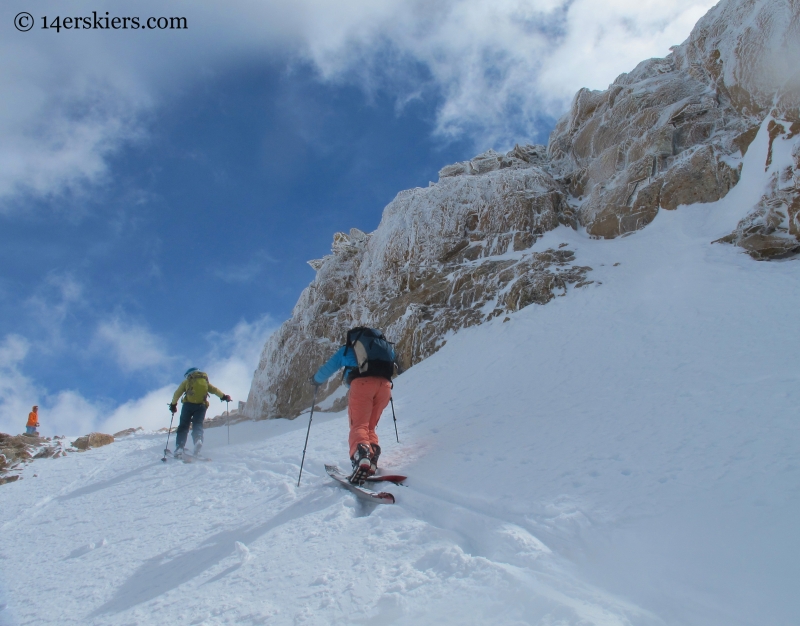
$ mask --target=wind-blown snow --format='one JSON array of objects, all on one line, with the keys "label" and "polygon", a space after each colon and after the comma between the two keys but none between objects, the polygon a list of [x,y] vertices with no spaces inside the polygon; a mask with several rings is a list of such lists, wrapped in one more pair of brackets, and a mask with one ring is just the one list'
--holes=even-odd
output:
[{"label": "wind-blown snow", "polygon": [[[651,226],[628,237],[596,242],[566,227],[551,231],[535,244],[537,250],[568,243],[596,282],[565,297],[452,335],[445,347],[395,380],[394,398],[401,443],[396,443],[389,409],[380,425],[384,467],[410,476],[406,487],[392,487],[398,504],[369,508],[329,480],[323,462],[346,463],[346,415],[314,415],[302,484],[295,486],[308,419],[237,423],[227,447],[225,428],[208,430],[206,448],[212,463],[160,463],[164,434],[135,436],[94,451],[31,463],[21,481],[0,487],[0,600],[9,603],[0,616],[2,624],[408,624],[789,625],[800,615],[800,535],[800,435],[797,419],[800,341],[794,314],[800,307],[800,267],[795,261],[756,263],[737,248],[708,242],[730,231],[743,193],[757,193],[769,178],[759,151],[768,139],[764,128],[746,157],[741,183],[720,202],[660,212]],[[788,142],[774,153],[788,159]]]}]

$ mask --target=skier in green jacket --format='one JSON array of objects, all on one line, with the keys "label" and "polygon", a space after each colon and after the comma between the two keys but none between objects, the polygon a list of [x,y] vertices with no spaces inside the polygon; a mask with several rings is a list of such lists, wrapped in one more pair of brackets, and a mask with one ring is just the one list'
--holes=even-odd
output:
[{"label": "skier in green jacket", "polygon": [[206,412],[209,405],[208,394],[212,393],[219,397],[221,401],[231,402],[231,397],[209,383],[208,375],[193,367],[186,371],[184,380],[179,386],[175,392],[169,407],[172,414],[177,413],[177,400],[183,393],[182,406],[179,424],[176,433],[176,444],[174,456],[179,458],[183,455],[190,425],[192,426],[192,437],[194,445],[194,454],[198,455],[203,444],[203,424]]}]

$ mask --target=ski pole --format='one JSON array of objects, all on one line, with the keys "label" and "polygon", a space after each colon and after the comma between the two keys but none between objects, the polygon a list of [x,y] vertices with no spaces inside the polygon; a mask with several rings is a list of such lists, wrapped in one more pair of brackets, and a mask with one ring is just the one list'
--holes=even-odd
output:
[{"label": "ski pole", "polygon": [[396,432],[397,443],[399,443],[399,435],[397,429],[397,422],[393,403],[393,399],[394,398],[390,397],[390,401],[392,409],[394,424]]},{"label": "ski pole", "polygon": [[228,446],[230,443],[230,432],[229,411],[229,403],[226,399],[226,416],[227,430]]},{"label": "ski pole", "polygon": [[311,424],[313,417],[314,408],[317,394],[318,386],[315,386],[314,395],[313,394],[312,404],[306,437],[304,447],[301,463],[300,473],[299,473],[297,486],[300,487],[300,480],[302,475],[304,460],[306,453],[307,444],[309,436]]},{"label": "ski pole", "polygon": [[164,456],[161,460],[163,461],[161,462],[166,462],[167,458],[166,459],[169,448],[168,449],[168,444],[171,433],[171,428],[174,418],[174,413],[171,412],[171,417],[170,424],[168,432],[168,436],[166,446],[164,450]]}]

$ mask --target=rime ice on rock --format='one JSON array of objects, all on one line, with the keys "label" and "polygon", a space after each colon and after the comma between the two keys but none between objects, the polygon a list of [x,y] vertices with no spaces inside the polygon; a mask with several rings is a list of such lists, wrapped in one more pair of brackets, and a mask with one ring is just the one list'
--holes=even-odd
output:
[{"label": "rime ice on rock", "polygon": [[[245,411],[252,417],[294,417],[311,402],[307,378],[342,343],[345,330],[360,323],[381,327],[395,343],[402,365],[407,368],[428,356],[442,346],[449,333],[516,310],[533,303],[544,303],[565,292],[568,284],[580,283],[589,269],[573,265],[574,255],[570,250],[529,251],[539,236],[561,224],[575,228],[577,219],[563,186],[541,166],[538,157],[546,152],[543,146],[525,146],[501,156],[491,150],[470,161],[471,174],[444,176],[437,185],[400,192],[385,210],[379,228],[369,235],[357,230],[334,234],[331,255],[309,262],[318,275],[301,296],[290,319],[268,341],[257,369]],[[339,386],[340,379],[334,379],[317,399],[322,400]]]},{"label": "rime ice on rock", "polygon": [[[579,220],[591,236],[610,238],[642,228],[653,220],[658,210],[721,199],[739,180],[738,158],[745,153],[763,121],[770,115],[781,123],[786,135],[791,128],[800,129],[800,66],[795,62],[800,56],[800,19],[798,5],[787,0],[757,2],[743,0],[720,3],[701,19],[686,42],[673,48],[667,59],[650,59],[639,64],[631,73],[622,75],[605,91],[579,90],[569,113],[560,120],[550,139],[548,150],[552,167],[559,171],[572,196],[580,198]],[[783,217],[798,212],[790,210],[793,199],[783,203]],[[732,239],[747,248],[739,236]]]}]

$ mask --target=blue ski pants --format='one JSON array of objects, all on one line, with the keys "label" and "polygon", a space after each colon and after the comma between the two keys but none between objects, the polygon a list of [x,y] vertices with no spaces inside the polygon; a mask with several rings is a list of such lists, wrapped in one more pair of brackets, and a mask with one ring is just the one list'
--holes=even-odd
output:
[{"label": "blue ski pants", "polygon": [[199,441],[203,441],[203,424],[207,408],[205,403],[198,404],[194,403],[184,402],[182,407],[179,424],[176,433],[176,448],[184,447],[186,442],[190,425],[192,428],[192,439],[195,444]]}]

